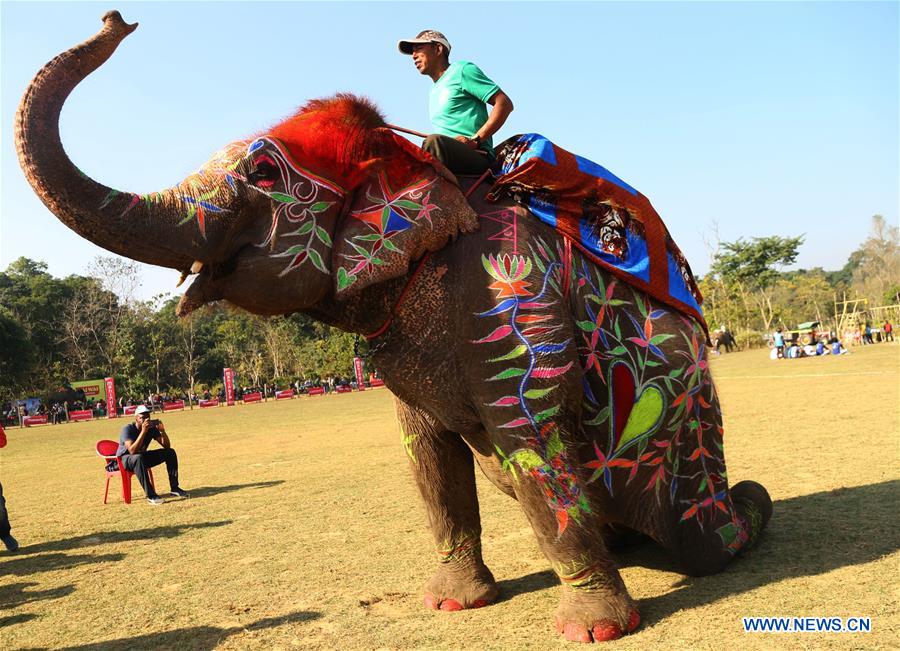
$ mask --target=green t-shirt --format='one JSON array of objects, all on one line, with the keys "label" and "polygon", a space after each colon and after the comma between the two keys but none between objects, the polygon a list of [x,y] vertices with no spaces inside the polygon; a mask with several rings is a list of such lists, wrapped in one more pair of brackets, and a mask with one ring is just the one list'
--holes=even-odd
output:
[{"label": "green t-shirt", "polygon": [[[429,114],[435,133],[453,137],[458,136],[472,137],[486,122],[488,118],[486,104],[493,95],[501,89],[474,64],[463,61],[452,62],[444,73],[431,88],[429,98]],[[482,141],[481,147],[493,155],[492,138]]]}]

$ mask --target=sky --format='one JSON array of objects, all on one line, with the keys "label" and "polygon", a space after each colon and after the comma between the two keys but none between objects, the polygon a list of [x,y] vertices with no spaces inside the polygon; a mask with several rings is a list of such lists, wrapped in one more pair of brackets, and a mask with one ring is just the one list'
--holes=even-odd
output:
[{"label": "sky", "polygon": [[[52,275],[84,274],[96,255],[112,255],[70,231],[45,208],[24,179],[15,152],[13,125],[16,108],[31,77],[51,58],[98,32],[102,15],[113,6],[141,27],[124,41],[110,60],[77,87],[63,108],[60,133],[68,155],[81,170],[109,187],[141,193],[173,186],[227,142],[260,132],[287,116],[308,99],[345,91],[369,96],[392,123],[428,132],[427,97],[431,79],[420,75],[395,44],[429,27],[442,31],[452,44],[451,59],[476,62],[512,99],[516,108],[494,142],[525,132],[540,132],[562,147],[601,164],[649,198],[698,275],[709,270],[711,242],[753,237],[806,235],[795,266],[839,269],[867,236],[871,216],[878,213],[896,226],[900,199],[900,64],[898,3],[578,2],[429,3],[193,2],[4,2],[0,3],[0,136],[0,270],[20,256],[45,261]],[[140,299],[175,290],[178,272],[142,264]]]}]

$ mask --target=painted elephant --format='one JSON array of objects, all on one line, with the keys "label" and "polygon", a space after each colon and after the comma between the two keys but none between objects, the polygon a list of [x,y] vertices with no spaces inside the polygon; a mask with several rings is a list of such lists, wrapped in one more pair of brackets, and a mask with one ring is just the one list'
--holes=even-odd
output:
[{"label": "painted elephant", "polygon": [[392,133],[372,105],[348,95],[310,102],[295,115],[258,137],[229,144],[196,173],[171,189],[142,196],[116,190],[87,178],[65,157],[57,126],[62,103],[77,83],[104,62],[133,28],[111,11],[98,35],[52,60],[29,86],[16,117],[16,144],[24,172],[43,202],[70,228],[113,252],[196,276],[177,309],[182,316],[210,301],[225,300],[258,314],[307,313],[325,322],[370,337],[371,359],[396,397],[405,450],[425,504],[437,548],[438,571],[425,587],[425,605],[445,611],[483,606],[497,599],[496,582],[482,560],[474,468],[476,462],[491,482],[520,503],[563,586],[555,621],[559,631],[572,640],[609,640],[636,629],[641,618],[606,547],[610,530],[633,530],[654,538],[691,574],[715,573],[757,540],[771,513],[771,501],[762,485],[746,481],[729,488],[724,462],[722,417],[706,359],[706,335],[700,323],[607,272],[507,195],[486,201],[487,185],[477,186],[469,204],[452,175],[405,140]]}]

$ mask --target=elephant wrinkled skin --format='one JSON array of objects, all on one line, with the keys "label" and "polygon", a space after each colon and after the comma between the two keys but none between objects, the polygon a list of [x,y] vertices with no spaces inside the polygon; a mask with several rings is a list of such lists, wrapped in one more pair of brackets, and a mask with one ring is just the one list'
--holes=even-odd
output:
[{"label": "elephant wrinkled skin", "polygon": [[210,301],[226,300],[257,314],[305,313],[346,330],[372,336],[372,360],[396,398],[404,446],[427,511],[438,554],[438,570],[426,587],[425,605],[446,611],[484,606],[497,599],[496,581],[482,559],[474,464],[501,490],[517,499],[532,524],[538,543],[563,584],[555,625],[569,640],[609,640],[636,629],[641,618],[605,545],[610,529],[638,531],[656,540],[691,574],[715,573],[757,540],[772,511],[765,488],[750,481],[729,488],[723,454],[721,412],[706,360],[706,336],[699,324],[624,283],[566,247],[558,234],[508,197],[487,203],[482,185],[468,203],[452,177],[440,165],[391,132],[371,104],[348,95],[314,101],[258,138],[230,143],[197,172],[173,188],[144,196],[118,191],[87,178],[66,158],[58,134],[59,111],[74,86],[105,61],[133,28],[111,11],[98,35],[51,61],[30,84],[16,118],[17,151],[27,178],[46,205],[69,227],[111,251],[196,276],[178,307],[182,316]]}]

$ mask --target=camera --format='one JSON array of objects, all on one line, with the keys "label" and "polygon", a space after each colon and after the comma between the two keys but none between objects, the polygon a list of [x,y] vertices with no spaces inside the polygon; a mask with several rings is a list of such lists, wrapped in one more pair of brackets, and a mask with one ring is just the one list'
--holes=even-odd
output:
[{"label": "camera", "polygon": [[154,427],[158,427],[161,423],[161,420],[157,419],[151,419],[150,421],[150,425]]}]

